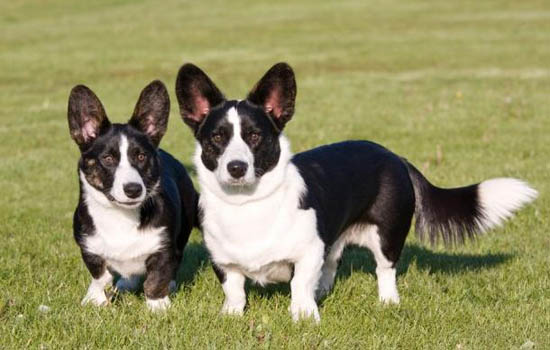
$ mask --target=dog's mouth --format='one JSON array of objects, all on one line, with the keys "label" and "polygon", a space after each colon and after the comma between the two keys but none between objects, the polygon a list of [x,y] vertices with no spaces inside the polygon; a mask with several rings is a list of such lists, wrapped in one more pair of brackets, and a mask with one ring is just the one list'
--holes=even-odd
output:
[{"label": "dog's mouth", "polygon": [[242,178],[240,179],[231,179],[222,183],[221,184],[223,189],[227,194],[242,195],[246,195],[254,193],[254,192],[258,183],[254,181],[250,182]]},{"label": "dog's mouth", "polygon": [[248,184],[248,182],[243,178],[236,179],[232,178],[231,178],[227,181],[227,185],[234,186],[243,186]]},{"label": "dog's mouth", "polygon": [[141,203],[141,201],[125,201],[127,202],[120,201],[116,201],[117,204],[128,206],[133,206],[137,205]]},{"label": "dog's mouth", "polygon": [[239,188],[248,187],[254,185],[254,181],[247,180],[243,177],[238,179],[232,178],[228,179],[228,180],[223,182],[223,185],[230,188]]},{"label": "dog's mouth", "polygon": [[140,205],[142,202],[141,200],[131,201],[122,201],[118,200],[113,196],[111,194],[107,194],[107,198],[112,202],[123,207],[132,208],[134,208]]}]

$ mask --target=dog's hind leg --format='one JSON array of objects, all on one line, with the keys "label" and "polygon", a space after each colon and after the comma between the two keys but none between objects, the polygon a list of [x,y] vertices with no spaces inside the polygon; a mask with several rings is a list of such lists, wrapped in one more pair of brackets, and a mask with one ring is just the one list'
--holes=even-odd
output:
[{"label": "dog's hind leg", "polygon": [[384,303],[393,303],[398,304],[400,300],[397,288],[396,279],[396,270],[395,266],[398,260],[392,260],[384,253],[381,242],[380,236],[378,233],[378,229],[374,229],[367,232],[366,236],[367,246],[373,254],[377,265],[376,270],[379,296],[379,300]]},{"label": "dog's hind leg", "polygon": [[342,235],[331,247],[325,259],[322,269],[322,273],[317,290],[316,296],[318,300],[322,298],[328,294],[332,289],[339,264],[340,259],[344,249],[347,242],[347,235]]},{"label": "dog's hind leg", "polygon": [[386,239],[382,240],[381,237],[400,237],[403,235],[391,235],[392,230],[375,225],[364,225],[353,228],[347,236],[349,243],[355,244],[369,249],[373,254],[376,264],[376,272],[379,296],[379,300],[384,303],[399,303],[400,299],[396,283],[396,264],[399,258],[404,242],[404,240],[398,239],[390,240]]}]

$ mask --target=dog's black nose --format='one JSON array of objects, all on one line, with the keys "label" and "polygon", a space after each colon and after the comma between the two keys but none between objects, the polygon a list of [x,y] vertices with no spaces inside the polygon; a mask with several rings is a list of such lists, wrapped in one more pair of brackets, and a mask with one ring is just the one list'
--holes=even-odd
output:
[{"label": "dog's black nose", "polygon": [[227,166],[228,171],[231,176],[236,179],[243,177],[246,173],[248,166],[248,164],[242,161],[235,160],[228,163]]},{"label": "dog's black nose", "polygon": [[143,189],[140,183],[128,183],[123,185],[123,189],[126,196],[133,199],[139,197],[141,194]]}]

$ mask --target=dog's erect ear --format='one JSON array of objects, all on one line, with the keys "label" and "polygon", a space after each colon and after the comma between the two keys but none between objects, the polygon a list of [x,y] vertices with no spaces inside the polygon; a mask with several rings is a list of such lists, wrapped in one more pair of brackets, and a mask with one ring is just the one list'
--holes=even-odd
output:
[{"label": "dog's erect ear", "polygon": [[184,122],[192,128],[195,133],[204,119],[213,107],[225,101],[225,97],[205,73],[199,68],[191,63],[187,63],[180,68],[176,82],[176,94],[178,101],[181,115]]},{"label": "dog's erect ear", "polygon": [[68,104],[68,119],[70,134],[82,151],[88,148],[93,141],[110,126],[110,124],[103,106],[98,98],[90,89],[83,85],[77,85],[71,91]]},{"label": "dog's erect ear", "polygon": [[165,86],[161,81],[155,80],[146,86],[142,91],[135,107],[134,112],[128,124],[147,135],[154,145],[158,146],[166,131],[169,117],[170,107],[170,102],[169,95]]},{"label": "dog's erect ear", "polygon": [[256,84],[246,99],[255,104],[263,107],[267,114],[271,117],[278,127],[282,130],[287,122],[290,120],[294,113],[296,94],[297,88],[294,73],[292,69],[287,63],[282,62],[276,64],[270,69],[266,73]]}]

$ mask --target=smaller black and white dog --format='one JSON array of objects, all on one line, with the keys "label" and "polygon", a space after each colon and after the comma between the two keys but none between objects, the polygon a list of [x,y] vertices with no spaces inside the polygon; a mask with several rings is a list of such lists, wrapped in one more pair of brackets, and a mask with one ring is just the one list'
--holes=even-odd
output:
[{"label": "smaller black and white dog", "polygon": [[68,108],[69,127],[71,136],[80,148],[81,156],[78,165],[80,188],[79,202],[74,215],[73,227],[75,240],[80,247],[83,259],[93,279],[81,304],[105,305],[108,301],[104,288],[113,281],[113,274],[121,275],[115,287],[120,291],[134,290],[139,287],[141,277],[146,276],[143,286],[147,305],[151,310],[162,310],[170,306],[169,291],[175,289],[175,276],[182,258],[183,250],[196,220],[196,208],[198,196],[183,165],[167,153],[157,148],[167,128],[170,106],[169,96],[163,82],[153,81],[142,91],[132,116],[127,124],[111,124],[100,101],[90,89],[81,85],[75,86],[70,93]]},{"label": "smaller black and white dog", "polygon": [[399,297],[396,285],[396,268],[414,213],[417,233],[435,240],[440,233],[447,242],[456,242],[500,224],[516,210],[536,197],[537,192],[520,180],[503,178],[490,180],[462,188],[444,189],[433,186],[410,163],[381,146],[368,141],[350,141],[320,147],[292,156],[287,139],[280,133],[294,113],[296,86],[293,70],[286,64],[280,63],[272,67],[256,85],[245,100],[227,100],[203,71],[191,64],[182,65],[177,78],[176,91],[183,121],[190,126],[197,140],[195,159],[201,191],[199,206],[205,242],[226,296],[222,312],[242,314],[246,301],[244,286],[246,276],[261,284],[291,280],[291,314],[295,320],[304,317],[319,318],[315,295],[322,296],[332,288],[341,255],[346,245],[354,244],[369,248],[375,257],[380,301],[398,304]]}]

